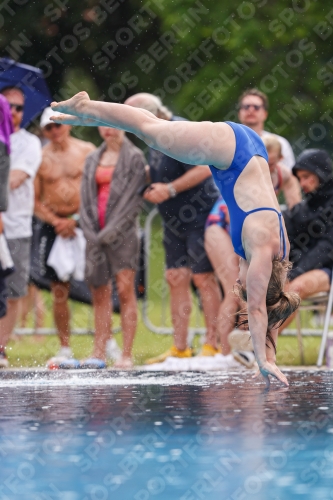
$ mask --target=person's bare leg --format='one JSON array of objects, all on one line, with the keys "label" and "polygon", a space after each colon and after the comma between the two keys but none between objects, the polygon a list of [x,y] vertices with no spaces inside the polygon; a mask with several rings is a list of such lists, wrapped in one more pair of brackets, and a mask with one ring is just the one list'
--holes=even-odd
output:
[{"label": "person's bare leg", "polygon": [[[330,281],[327,273],[321,270],[312,270],[301,275],[296,278],[290,282],[286,286],[286,291],[293,291],[299,294],[300,298],[303,299],[320,292],[325,292],[329,291],[330,287]],[[280,334],[292,321],[295,317],[297,312],[296,310],[283,324],[279,329]]]},{"label": "person's bare leg", "polygon": [[31,292],[33,296],[33,300],[35,311],[35,322],[36,328],[41,328],[44,326],[45,316],[45,306],[41,290],[40,290],[34,285],[30,285],[29,290],[31,287]]},{"label": "person's bare leg", "polygon": [[[29,313],[32,312],[33,318],[33,324],[34,328],[38,329],[44,327],[45,312],[45,308],[43,298],[40,290],[33,284],[28,284],[28,292],[26,296],[20,299],[20,310],[19,315],[20,321],[19,321],[21,329],[26,327],[26,326]],[[32,336],[32,340],[39,342],[43,341],[45,336],[38,334]]]},{"label": "person's bare leg", "polygon": [[189,325],[191,311],[192,307],[190,291],[191,269],[183,267],[181,268],[177,268],[167,269],[166,273],[166,277],[170,290],[171,313],[174,332],[174,345],[180,350],[185,350],[187,346],[188,329]]},{"label": "person's bare leg", "polygon": [[[221,167],[230,164],[234,155],[235,147],[235,136],[230,126],[222,122],[215,123],[209,122],[192,122],[182,121],[172,123],[168,120],[162,120],[146,110],[123,104],[89,100],[89,96],[85,92],[80,92],[70,99],[59,103],[51,102],[51,108],[55,111],[59,111],[61,115],[51,116],[52,122],[66,124],[88,126],[108,126],[132,133],[144,141],[147,145],[168,155],[172,154],[173,158],[183,161],[187,158],[186,162],[197,164],[188,151],[199,147],[200,151],[201,163],[208,164],[213,164]],[[219,141],[213,141],[213,146],[208,148],[202,145],[202,136],[219,137]],[[165,140],[165,136],[172,137],[171,142]]]},{"label": "person's bare leg", "polygon": [[15,327],[17,326],[20,328],[25,328],[28,315],[29,311],[29,287],[28,289],[28,293],[24,296],[17,299],[18,304],[17,305],[17,319],[12,331],[11,336],[11,340],[17,342],[21,341],[22,337],[14,332]]},{"label": "person's bare leg", "polygon": [[194,274],[192,278],[195,285],[199,290],[205,319],[206,329],[206,337],[205,342],[215,348],[217,347],[217,329],[216,329],[218,317],[218,313],[221,301],[221,293],[217,281],[213,272],[209,272],[203,273]]},{"label": "person's bare leg", "polygon": [[111,283],[106,285],[103,285],[97,288],[91,288],[92,297],[94,312],[94,320],[95,328],[94,347],[92,357],[106,361],[106,344],[110,337],[111,329],[111,317],[112,313],[111,292]]},{"label": "person's bare leg", "polygon": [[30,311],[31,309],[31,298],[30,287],[29,285],[27,295],[18,299],[19,305],[19,319],[18,323],[21,328],[25,328],[27,323],[27,319]]},{"label": "person's bare leg", "polygon": [[230,354],[230,346],[228,340],[228,336],[235,327],[235,316],[239,307],[239,300],[232,291],[237,279],[239,270],[239,258],[234,252],[230,237],[224,229],[215,224],[208,227],[205,232],[205,249],[224,291],[224,297],[219,308],[217,324],[217,331],[220,339],[223,355]]},{"label": "person's bare leg", "polygon": [[55,324],[58,331],[59,338],[61,347],[69,347],[70,329],[69,324],[70,318],[70,314],[68,305],[69,289],[69,283],[51,282],[51,290],[53,298],[53,311]]},{"label": "person's bare leg", "polygon": [[[18,299],[18,308],[17,319],[18,317],[16,324],[17,325],[21,328],[25,328],[27,323],[28,316],[32,308],[30,288],[30,286],[28,286],[28,290],[26,295],[25,296]],[[20,335],[16,334],[13,332],[11,336],[12,340],[16,341],[20,341]],[[36,337],[35,335],[32,337]]]},{"label": "person's bare leg", "polygon": [[[34,316],[34,324],[36,329],[44,328],[45,316],[45,306],[41,290],[40,290],[34,285],[30,285],[29,289],[32,289],[33,298]],[[39,334],[32,337],[40,342],[44,341],[45,337],[44,335]]]},{"label": "person's bare leg", "polygon": [[4,349],[8,342],[15,325],[18,318],[19,309],[19,305],[20,299],[7,299],[7,312],[5,316],[0,319],[0,349]]},{"label": "person's bare leg", "polygon": [[122,358],[114,364],[117,367],[129,367],[132,363],[132,351],[133,343],[137,327],[138,314],[137,309],[137,302],[135,292],[135,287],[134,283],[135,279],[135,271],[130,269],[124,269],[117,274],[116,277],[117,289],[119,298],[121,322],[123,337],[123,349]]}]

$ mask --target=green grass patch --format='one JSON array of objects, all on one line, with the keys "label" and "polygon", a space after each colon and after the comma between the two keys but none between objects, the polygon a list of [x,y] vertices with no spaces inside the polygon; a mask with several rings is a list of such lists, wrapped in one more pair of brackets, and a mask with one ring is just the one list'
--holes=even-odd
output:
[{"label": "green grass patch", "polygon": [[[49,335],[37,341],[35,337],[29,336],[25,336],[8,344],[7,352],[10,363],[12,367],[36,367],[45,366],[47,360],[55,354],[59,348],[59,342],[56,335]],[[160,354],[169,348],[172,343],[172,337],[169,335],[156,334],[149,331],[140,320],[133,350],[135,364],[140,365],[148,358]],[[279,365],[284,365],[297,366],[301,364],[297,341],[296,337],[280,337],[278,345],[277,361]],[[74,354],[77,359],[83,359],[91,353],[93,342],[93,335],[72,335],[71,344]],[[305,365],[315,365],[317,359],[320,341],[319,337],[304,337]],[[122,345],[121,333],[116,333],[115,337],[119,345]],[[200,342],[200,337],[196,335],[194,344],[196,348],[199,348]]]}]

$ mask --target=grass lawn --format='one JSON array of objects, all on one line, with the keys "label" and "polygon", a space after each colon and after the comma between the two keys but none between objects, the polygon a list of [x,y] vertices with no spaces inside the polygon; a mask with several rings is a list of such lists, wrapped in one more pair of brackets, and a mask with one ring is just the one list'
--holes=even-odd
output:
[{"label": "grass lawn", "polygon": [[[171,326],[167,287],[163,278],[164,268],[164,256],[162,244],[162,233],[159,218],[154,218],[150,250],[150,266],[147,309],[150,321],[156,326],[166,325]],[[48,335],[43,337],[26,335],[17,337],[9,342],[7,349],[8,358],[12,367],[34,367],[45,366],[46,361],[59,350],[59,342],[56,335]],[[172,343],[172,336],[152,333],[143,322],[141,310],[141,303],[138,304],[140,310],[138,327],[133,349],[134,359],[137,365],[143,364],[145,359],[161,353],[170,347]],[[280,337],[278,348],[278,365],[300,365],[300,359],[296,337]],[[92,311],[90,306],[71,302],[72,320],[72,328],[82,328],[93,329]],[[91,352],[93,341],[93,335],[73,335],[71,341],[72,348],[76,358],[81,359],[87,357]],[[306,365],[314,365],[317,358],[320,340],[318,337],[304,337],[305,361]],[[45,327],[52,327],[51,299],[49,293],[42,291],[45,305]],[[198,307],[194,307],[192,312],[191,325],[203,327],[203,319]],[[114,327],[119,326],[119,315],[114,313],[113,317]],[[115,334],[118,344],[122,345],[122,334],[120,332]],[[194,346],[198,348],[200,344],[200,338],[197,334],[194,340]],[[30,316],[27,326],[32,327],[33,321]],[[308,318],[304,318],[304,324],[308,323]],[[193,303],[197,303],[196,297]]]},{"label": "grass lawn", "polygon": [[[57,352],[59,345],[58,339],[54,334],[41,339],[37,339],[31,336],[24,336],[18,340],[10,341],[7,348],[7,352],[10,363],[12,367],[34,367],[45,366],[46,361]],[[172,340],[171,335],[165,335],[155,334],[149,331],[140,320],[134,346],[134,355],[135,363],[139,365],[143,364],[144,360],[150,357],[161,353],[171,346]],[[300,365],[300,359],[298,350],[297,339],[294,337],[281,337],[279,340],[278,351],[278,365]],[[87,357],[91,352],[93,340],[93,336],[89,335],[73,335],[71,343],[75,357],[79,359]],[[310,365],[315,365],[318,353],[320,338],[307,337],[304,339],[305,355],[305,364]],[[121,333],[116,333],[115,337],[120,346],[122,344]],[[194,345],[198,347],[200,342],[199,336],[196,336]]]}]

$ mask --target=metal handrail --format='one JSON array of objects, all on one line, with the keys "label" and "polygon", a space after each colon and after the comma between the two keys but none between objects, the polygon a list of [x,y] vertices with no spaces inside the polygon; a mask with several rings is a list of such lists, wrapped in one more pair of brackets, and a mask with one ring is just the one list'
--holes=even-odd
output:
[{"label": "metal handrail", "polygon": [[332,276],[331,283],[326,312],[323,332],[322,335],[322,339],[321,343],[318,357],[317,364],[318,367],[322,366],[325,348],[326,346],[329,328],[330,318],[332,310],[333,302],[333,267],[332,270]]}]

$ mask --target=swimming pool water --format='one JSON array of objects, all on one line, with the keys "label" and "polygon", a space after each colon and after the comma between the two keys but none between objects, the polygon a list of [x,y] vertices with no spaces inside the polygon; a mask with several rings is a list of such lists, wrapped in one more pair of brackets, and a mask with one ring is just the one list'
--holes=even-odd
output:
[{"label": "swimming pool water", "polygon": [[0,500],[106,500],[110,499],[139,500],[245,500],[333,499],[333,373],[322,371],[288,371],[290,389],[281,388],[274,383],[269,393],[246,372],[203,374],[198,373],[162,374],[134,372],[130,374],[107,372],[7,372],[0,372]]}]

